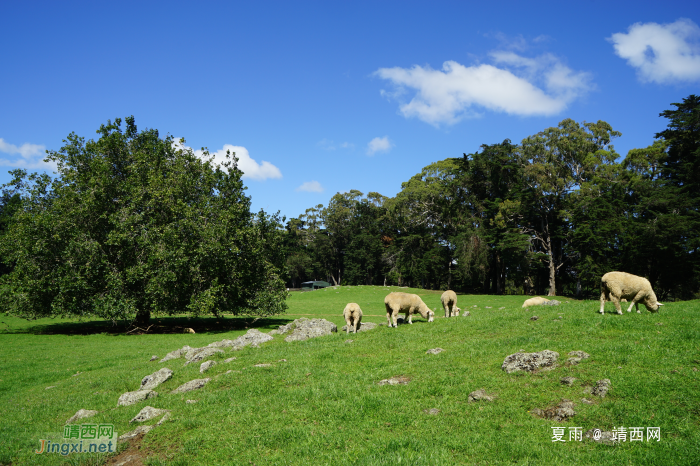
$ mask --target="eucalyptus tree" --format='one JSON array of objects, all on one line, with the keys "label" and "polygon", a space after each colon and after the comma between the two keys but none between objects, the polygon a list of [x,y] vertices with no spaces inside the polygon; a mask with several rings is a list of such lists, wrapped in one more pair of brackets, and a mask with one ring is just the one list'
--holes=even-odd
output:
[{"label": "eucalyptus tree", "polygon": [[529,197],[529,217],[526,223],[526,231],[532,235],[534,244],[543,252],[548,271],[549,295],[554,297],[557,292],[557,277],[563,267],[571,264],[572,257],[566,255],[567,244],[570,239],[572,230],[568,200],[569,195],[594,176],[599,167],[614,164],[617,155],[611,142],[621,134],[604,121],[593,123],[578,123],[570,119],[565,119],[556,127],[550,127],[535,135],[523,139],[520,150],[523,163],[524,179]]},{"label": "eucalyptus tree", "polygon": [[100,126],[98,141],[82,138],[71,132],[60,151],[49,151],[47,159],[58,164],[58,178],[14,171],[16,185],[23,186],[21,205],[14,216],[0,246],[3,257],[14,264],[13,272],[5,276],[4,310],[28,318],[48,316],[97,316],[109,319],[134,319],[139,323],[146,323],[152,313],[169,314],[188,312],[194,315],[228,313],[276,314],[284,311],[286,294],[281,276],[283,264],[279,218],[263,213],[252,215],[234,153],[221,165],[214,165],[205,150],[203,160],[169,136],[162,138],[156,129],[138,131],[133,117],[128,117],[123,131],[120,118]]}]

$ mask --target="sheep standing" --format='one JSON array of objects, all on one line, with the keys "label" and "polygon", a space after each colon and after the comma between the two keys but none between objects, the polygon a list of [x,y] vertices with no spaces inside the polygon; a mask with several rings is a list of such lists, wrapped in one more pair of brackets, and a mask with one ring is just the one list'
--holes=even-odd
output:
[{"label": "sheep standing", "polygon": [[434,313],[422,300],[418,295],[399,292],[392,292],[386,296],[384,301],[387,314],[387,318],[389,327],[397,327],[397,315],[401,312],[405,313],[405,320],[407,319],[409,324],[412,324],[412,316],[416,311],[429,322],[433,322],[434,317]]},{"label": "sheep standing", "polygon": [[548,299],[540,297],[534,297],[528,299],[523,302],[522,308],[524,308],[532,306],[541,305],[549,301]]},{"label": "sheep standing", "polygon": [[457,296],[455,292],[451,290],[446,290],[441,296],[441,302],[443,307],[445,311],[445,317],[459,316],[461,309],[456,306]]},{"label": "sheep standing", "polygon": [[622,314],[620,303],[621,299],[631,299],[631,303],[626,312],[631,312],[633,305],[639,314],[638,302],[644,304],[647,309],[652,312],[656,312],[662,304],[658,302],[657,298],[648,280],[642,277],[623,272],[609,272],[602,277],[601,282],[600,313],[603,314],[605,301],[613,301],[618,314]]},{"label": "sheep standing", "polygon": [[360,324],[363,315],[362,311],[360,307],[357,303],[348,303],[345,308],[343,314],[344,318],[346,322],[346,334],[350,333],[350,328],[353,328],[353,333],[357,333],[357,329]]}]

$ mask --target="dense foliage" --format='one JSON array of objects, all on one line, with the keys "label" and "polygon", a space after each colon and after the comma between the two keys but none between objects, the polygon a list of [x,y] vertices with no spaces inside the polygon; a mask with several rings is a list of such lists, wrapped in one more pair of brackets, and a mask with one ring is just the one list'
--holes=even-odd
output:
[{"label": "dense foliage", "polygon": [[305,279],[325,279],[337,284],[392,284],[483,293],[566,294],[591,297],[599,294],[600,277],[607,271],[622,270],[649,278],[662,300],[694,297],[700,287],[700,97],[692,95],[660,115],[668,119],[668,128],[654,135],[657,139],[647,148],[631,150],[623,160],[615,151],[612,142],[621,135],[606,122],[580,123],[567,119],[514,145],[510,140],[481,146],[481,151],[432,163],[402,185],[402,191],[393,198],[353,191],[333,196],[327,207],[319,204],[287,223],[285,246],[289,285],[295,287]]},{"label": "dense foliage", "polygon": [[13,314],[29,318],[41,316],[94,315],[114,320],[135,318],[139,322],[147,321],[151,313],[172,314],[186,312],[196,315],[210,313],[276,314],[284,311],[286,292],[281,275],[283,263],[279,220],[262,213],[252,215],[235,157],[221,167],[201,159],[169,137],[161,138],[157,130],[137,131],[133,117],[128,117],[123,132],[120,119],[100,127],[97,141],[69,135],[62,150],[48,152],[48,159],[57,163],[59,176],[53,180],[47,175],[27,174],[22,170],[14,171],[15,179],[6,191],[3,213],[10,208],[14,213],[8,221],[3,217],[1,250],[4,263],[13,270],[4,276],[3,308]]}]

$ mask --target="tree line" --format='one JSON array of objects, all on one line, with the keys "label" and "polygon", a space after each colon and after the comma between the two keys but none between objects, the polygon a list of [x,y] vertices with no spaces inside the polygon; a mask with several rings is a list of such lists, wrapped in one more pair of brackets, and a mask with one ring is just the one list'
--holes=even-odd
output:
[{"label": "tree line", "polygon": [[578,123],[569,119],[515,144],[509,140],[483,145],[477,152],[432,163],[403,184],[395,198],[353,190],[332,196],[327,205],[317,204],[295,219],[251,211],[234,153],[220,166],[205,152],[202,158],[170,136],[162,137],[156,129],[138,130],[133,116],[99,126],[97,140],[87,140],[71,132],[60,151],[47,151],[47,159],[57,164],[57,177],[13,169],[13,178],[0,192],[0,306],[4,312],[27,318],[66,316],[99,317],[145,324],[152,314],[218,314],[275,315],[286,310],[287,287],[296,288],[305,280],[325,279],[335,285],[395,285],[478,293],[520,293],[598,297],[600,277],[607,271],[620,270],[647,277],[662,300],[696,298],[700,283],[700,97],[692,95],[660,114],[669,121],[649,147],[631,150],[622,161],[611,143],[621,134],[604,121]]},{"label": "tree line", "polygon": [[318,279],[345,285],[396,285],[477,293],[570,295],[580,297],[598,297],[601,276],[608,271],[621,270],[648,278],[662,300],[696,298],[700,283],[700,97],[692,95],[659,114],[668,120],[668,127],[655,134],[653,143],[646,148],[630,150],[622,161],[612,142],[621,135],[606,122],[580,123],[567,119],[516,144],[507,139],[497,144],[485,144],[476,152],[431,163],[402,185],[402,189],[393,199],[372,191],[365,195],[357,190],[333,195],[326,206],[319,204],[286,222],[282,243],[286,260],[286,280],[289,287],[298,287],[302,281]]}]

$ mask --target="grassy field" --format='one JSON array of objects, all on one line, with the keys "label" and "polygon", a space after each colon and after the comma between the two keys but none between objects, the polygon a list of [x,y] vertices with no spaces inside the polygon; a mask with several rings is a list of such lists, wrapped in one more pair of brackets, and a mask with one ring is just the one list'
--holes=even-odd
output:
[{"label": "grassy field", "polygon": [[[81,408],[98,410],[100,414],[83,422],[110,423],[121,434],[136,427],[128,422],[146,405],[169,409],[173,417],[137,442],[119,444],[119,450],[137,451],[146,464],[205,465],[429,465],[478,464],[545,465],[700,464],[700,301],[667,303],[660,312],[616,315],[610,302],[604,315],[597,314],[598,302],[562,299],[562,305],[522,309],[523,296],[459,296],[459,307],[471,310],[471,316],[445,319],[439,305],[440,292],[401,289],[420,294],[428,306],[437,309],[434,323],[416,317],[413,324],[348,335],[340,334],[287,344],[281,335],[257,349],[249,348],[212,358],[220,362],[205,375],[214,379],[201,390],[174,395],[170,391],[187,381],[201,377],[198,363],[183,367],[183,358],[161,363],[148,361],[185,345],[195,347],[244,334],[251,327],[266,332],[297,317],[322,317],[343,326],[342,311],[347,302],[359,302],[367,322],[386,322],[382,298],[396,287],[336,287],[290,295],[288,315],[255,321],[251,318],[153,318],[155,334],[127,335],[110,324],[47,319],[30,322],[6,316],[0,317],[0,408],[0,465],[63,464],[99,465],[114,459],[104,454],[35,454],[40,439],[62,431],[66,420]],[[571,350],[583,350],[592,356],[579,364],[531,374],[507,374],[500,369],[505,357],[520,350],[534,352],[546,349],[559,352],[562,364]],[[620,427],[660,427],[660,441],[629,441],[612,446],[569,439],[569,427],[608,430]],[[162,367],[173,369],[174,377],[156,389],[160,396],[132,406],[116,407],[120,394],[137,389],[142,378]],[[564,423],[538,418],[529,411],[557,405],[563,399],[574,400],[576,415]],[[584,394],[584,386],[605,378],[611,379],[611,390],[604,399]],[[468,393],[481,388],[498,396],[495,401],[468,403]],[[411,379],[407,385],[379,386],[377,381],[399,375]],[[552,441],[554,427],[565,427],[565,443]],[[571,387],[559,383],[567,375],[578,379]],[[193,327],[197,334],[180,334],[182,327]],[[439,355],[426,354],[428,348],[444,348]],[[581,402],[583,397],[595,400],[594,405]],[[227,364],[222,361],[233,355],[238,359]]]}]

